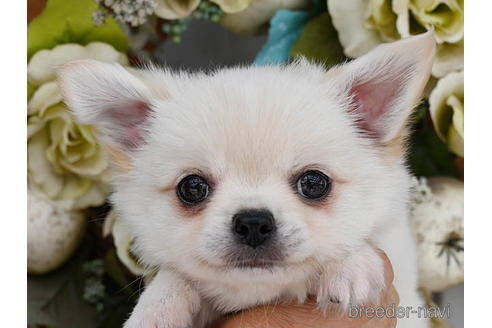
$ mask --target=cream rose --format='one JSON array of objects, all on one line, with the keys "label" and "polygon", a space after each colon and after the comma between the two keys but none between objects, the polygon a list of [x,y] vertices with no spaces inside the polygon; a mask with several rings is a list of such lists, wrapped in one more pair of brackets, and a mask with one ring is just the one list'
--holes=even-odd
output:
[{"label": "cream rose", "polygon": [[403,38],[429,29],[433,27],[435,30],[435,35],[437,43],[455,43],[463,39],[464,31],[464,4],[462,0],[392,0],[393,6],[393,11],[397,14],[396,26],[398,31]]},{"label": "cream rose", "polygon": [[222,17],[221,22],[226,28],[236,33],[245,34],[254,34],[259,32],[268,25],[270,20],[279,9],[299,10],[304,9],[310,5],[311,0],[250,0],[251,4],[246,9],[239,12],[229,12],[224,10],[227,14]]},{"label": "cream rose", "polygon": [[250,5],[253,0],[211,0],[211,2],[213,2],[217,4],[225,13],[235,13],[240,12],[244,10]]},{"label": "cream rose", "polygon": [[94,137],[91,126],[76,125],[68,108],[64,105],[55,80],[55,73],[53,67],[71,60],[88,58],[127,65],[128,61],[126,56],[107,44],[99,42],[94,42],[84,46],[77,44],[66,44],[58,46],[50,50],[41,50],[34,55],[28,64],[28,82],[35,90],[27,105],[28,113],[27,143],[28,159],[28,179],[31,186],[35,191],[42,192],[62,208],[69,210],[79,209],[103,204],[109,191],[108,186],[109,177],[108,162],[102,149]]},{"label": "cream rose", "polygon": [[393,10],[396,14],[397,18],[396,25],[398,31],[402,37],[407,37],[413,34],[417,34],[429,29],[434,28],[437,44],[437,52],[432,70],[432,74],[436,77],[441,77],[453,71],[462,70],[464,66],[464,5],[463,0],[392,0],[393,4]]},{"label": "cream rose", "polygon": [[138,262],[136,256],[132,254],[132,249],[134,242],[134,238],[127,227],[122,222],[119,216],[115,210],[111,210],[105,219],[103,230],[103,236],[105,237],[111,235],[113,236],[114,244],[116,249],[116,253],[120,261],[135,275],[140,275],[151,274],[154,270],[147,268]]},{"label": "cream rose", "polygon": [[424,32],[434,27],[436,40],[438,44],[432,72],[435,77],[441,77],[451,72],[463,69],[464,50],[463,31],[463,1],[449,0],[371,0],[364,1],[356,0],[346,0],[342,1],[328,0],[328,8],[334,26],[337,30],[340,42],[343,46],[345,55],[354,58],[359,57],[381,43],[388,42]]},{"label": "cream rose", "polygon": [[[197,9],[200,3],[200,0],[156,0],[157,6],[155,10],[155,14],[160,17],[168,20],[177,19],[183,18],[189,15],[196,9]],[[247,8],[250,4],[252,0],[209,0],[214,3],[215,3],[226,13],[236,13],[241,11]]]},{"label": "cream rose", "polygon": [[436,86],[430,94],[429,101],[431,117],[433,121],[435,129],[438,134],[443,140],[447,142],[450,149],[459,156],[464,157],[464,71],[451,73],[439,80]]},{"label": "cream rose", "polygon": [[156,0],[157,6],[155,9],[155,14],[159,17],[170,20],[182,18],[187,16],[199,6],[200,0]]}]

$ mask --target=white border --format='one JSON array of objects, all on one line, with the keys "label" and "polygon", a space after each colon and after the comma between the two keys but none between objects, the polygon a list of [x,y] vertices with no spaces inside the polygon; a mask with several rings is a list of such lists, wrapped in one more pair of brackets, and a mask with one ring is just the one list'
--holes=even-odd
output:
[{"label": "white border", "polygon": [[0,89],[0,108],[1,172],[1,208],[0,249],[2,254],[1,269],[1,286],[2,294],[0,306],[2,315],[0,327],[27,327],[26,278],[27,272],[26,253],[26,136],[26,70],[27,54],[26,41],[27,21],[26,17],[27,5],[25,0],[3,2],[0,24],[2,33],[1,60],[2,69]]},{"label": "white border", "polygon": [[492,46],[491,42],[492,28],[492,1],[468,1],[466,5],[465,32],[466,36],[465,57],[465,90],[466,122],[465,126],[466,134],[465,151],[466,155],[465,174],[465,310],[465,327],[481,327],[490,326],[490,302],[492,276],[491,263],[492,257],[490,253],[492,240],[492,178],[492,103],[491,99],[492,95]]},{"label": "white border", "polygon": [[[492,94],[492,46],[492,1],[469,1],[466,5],[465,91],[466,95],[466,140],[465,225],[466,246],[465,285],[465,327],[482,327],[489,324],[489,302],[492,276],[490,251],[492,239],[492,178],[492,102],[490,98]],[[2,203],[0,248],[2,252],[2,290],[1,305],[2,313],[1,326],[10,327],[26,327],[26,150],[26,47],[26,1],[7,1],[4,5],[1,23],[2,31],[2,39],[1,62],[3,66],[1,81],[1,125]]]}]

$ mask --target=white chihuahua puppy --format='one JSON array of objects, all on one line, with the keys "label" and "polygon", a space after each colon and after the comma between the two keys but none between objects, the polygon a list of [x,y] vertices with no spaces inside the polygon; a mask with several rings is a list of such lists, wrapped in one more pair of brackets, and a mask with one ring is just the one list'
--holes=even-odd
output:
[{"label": "white chihuahua puppy", "polygon": [[[112,200],[123,221],[135,236],[134,250],[145,265],[161,268],[141,296],[125,327],[203,327],[220,315],[267,303],[292,300],[303,302],[308,295],[314,295],[321,307],[359,305],[377,299],[384,286],[383,262],[374,247],[384,250],[392,262],[401,305],[417,307],[423,304],[417,293],[416,255],[414,242],[407,221],[407,205],[410,180],[405,164],[405,142],[407,122],[428,80],[435,51],[433,31],[407,39],[381,45],[362,57],[327,71],[303,60],[284,66],[230,68],[207,74],[176,73],[155,68],[130,72],[119,65],[86,60],[70,62],[58,68],[59,85],[65,100],[81,124],[93,125],[117,169]],[[399,327],[426,327],[426,320],[400,320]]]}]

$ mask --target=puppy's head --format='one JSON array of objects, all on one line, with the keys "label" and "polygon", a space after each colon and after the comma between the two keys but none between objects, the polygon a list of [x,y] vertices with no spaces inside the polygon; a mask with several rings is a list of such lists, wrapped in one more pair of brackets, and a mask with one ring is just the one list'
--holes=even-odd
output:
[{"label": "puppy's head", "polygon": [[66,102],[81,123],[94,125],[115,166],[113,202],[124,220],[136,237],[135,250],[145,264],[170,266],[197,279],[214,279],[233,282],[257,279],[283,281],[301,278],[316,269],[318,263],[339,259],[371,238],[372,234],[398,216],[405,215],[407,176],[403,165],[405,126],[428,78],[435,47],[432,32],[380,46],[365,56],[326,72],[320,67],[303,61],[284,67],[253,67],[228,69],[209,74],[192,75],[153,69],[130,72],[119,65],[88,61],[71,62],[58,69],[59,84]]}]

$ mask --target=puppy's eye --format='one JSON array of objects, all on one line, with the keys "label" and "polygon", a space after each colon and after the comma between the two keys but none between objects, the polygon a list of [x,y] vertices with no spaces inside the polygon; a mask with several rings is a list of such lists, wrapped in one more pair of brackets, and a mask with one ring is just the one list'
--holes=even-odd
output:
[{"label": "puppy's eye", "polygon": [[177,187],[177,193],[181,201],[187,204],[197,204],[205,200],[209,193],[209,186],[205,179],[197,175],[189,175],[181,180]]},{"label": "puppy's eye", "polygon": [[331,188],[331,179],[320,171],[312,170],[304,173],[298,178],[297,183],[297,192],[307,199],[314,200],[322,198],[328,194]]}]

